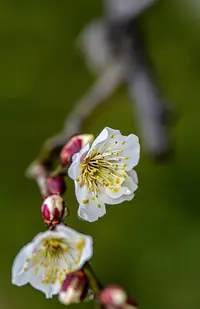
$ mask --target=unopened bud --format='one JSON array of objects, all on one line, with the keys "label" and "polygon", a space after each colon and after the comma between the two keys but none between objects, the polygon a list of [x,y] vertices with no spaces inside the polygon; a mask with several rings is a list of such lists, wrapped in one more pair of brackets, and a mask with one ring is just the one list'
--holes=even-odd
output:
[{"label": "unopened bud", "polygon": [[136,309],[137,307],[137,305],[135,301],[129,297],[122,287],[115,285],[110,285],[100,292],[99,296],[98,297],[100,304],[104,306],[104,308],[115,309]]},{"label": "unopened bud", "polygon": [[58,195],[64,194],[64,193],[66,189],[66,185],[64,180],[63,177],[59,176],[55,177],[51,177],[47,179],[47,188],[50,194],[60,194]]},{"label": "unopened bud", "polygon": [[71,163],[72,158],[74,154],[79,152],[83,147],[89,143],[90,145],[94,139],[94,136],[90,134],[82,134],[84,135],[79,135],[72,137],[69,141],[63,148],[61,151],[60,155],[61,163],[64,165]]},{"label": "unopened bud", "polygon": [[48,195],[49,194],[46,183],[47,172],[45,168],[40,162],[36,160],[32,163],[31,164],[26,171],[26,176],[30,178],[35,179],[39,187],[41,193],[44,197]]},{"label": "unopened bud", "polygon": [[74,154],[80,151],[82,147],[82,142],[80,138],[74,137],[64,146],[60,154],[61,163],[64,165],[66,165],[70,163],[72,158]]},{"label": "unopened bud", "polygon": [[66,305],[68,305],[82,302],[83,301],[88,297],[89,289],[89,285],[87,277],[84,272],[85,271],[81,270],[69,274],[66,278],[62,286],[61,290],[59,294],[59,298],[60,302]]},{"label": "unopened bud", "polygon": [[48,197],[44,200],[44,201],[41,209],[43,218],[45,223],[50,227],[55,225],[61,223],[64,218],[67,214],[67,212],[68,212],[63,199],[58,195],[52,195]]},{"label": "unopened bud", "polygon": [[105,305],[116,306],[121,306],[125,304],[127,300],[127,295],[123,289],[119,286],[111,285],[107,287],[102,291],[101,292],[99,296],[100,302]]},{"label": "unopened bud", "polygon": [[37,179],[39,177],[46,177],[46,171],[44,167],[39,161],[36,160],[30,164],[26,171],[26,175],[28,178]]}]

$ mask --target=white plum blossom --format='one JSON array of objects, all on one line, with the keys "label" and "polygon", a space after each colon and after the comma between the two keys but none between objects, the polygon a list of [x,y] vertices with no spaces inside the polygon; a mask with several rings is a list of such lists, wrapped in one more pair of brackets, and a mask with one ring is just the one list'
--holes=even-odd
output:
[{"label": "white plum blossom", "polygon": [[116,130],[106,127],[100,134],[93,143],[91,147],[87,144],[77,155],[76,153],[72,159],[73,161],[68,171],[69,176],[74,180],[76,196],[79,204],[79,208],[78,213],[79,217],[90,222],[96,221],[106,213],[105,203],[110,205],[122,203],[124,201],[129,201],[133,199],[134,193],[138,186],[138,180],[137,175],[133,168],[138,164],[140,155],[140,149],[139,140],[137,136],[133,134],[126,136],[122,135],[119,130]]},{"label": "white plum blossom", "polygon": [[54,295],[59,293],[67,274],[80,269],[84,264],[87,261],[93,256],[93,241],[91,237],[77,232],[70,228],[63,225],[58,225],[54,231],[48,231],[38,234],[33,240],[33,241],[21,249],[14,262],[12,268],[12,283],[18,286],[21,286],[29,283],[36,289],[45,293],[46,298],[50,298]]}]

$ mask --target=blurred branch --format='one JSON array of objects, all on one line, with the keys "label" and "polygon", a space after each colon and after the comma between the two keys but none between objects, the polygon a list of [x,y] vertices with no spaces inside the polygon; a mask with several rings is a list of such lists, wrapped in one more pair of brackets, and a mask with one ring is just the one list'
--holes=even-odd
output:
[{"label": "blurred branch", "polygon": [[[96,82],[88,91],[79,102],[75,105],[75,109],[70,113],[65,122],[65,125],[62,131],[57,135],[51,138],[46,140],[36,161],[43,166],[46,171],[47,172],[51,166],[54,159],[61,149],[68,141],[72,135],[79,134],[77,133],[81,131],[83,122],[91,115],[92,111],[113,93],[116,89],[123,79],[123,68],[119,65],[114,65],[108,68],[105,72],[103,72]],[[28,169],[28,175],[33,178],[33,172],[31,168],[32,163]]]}]

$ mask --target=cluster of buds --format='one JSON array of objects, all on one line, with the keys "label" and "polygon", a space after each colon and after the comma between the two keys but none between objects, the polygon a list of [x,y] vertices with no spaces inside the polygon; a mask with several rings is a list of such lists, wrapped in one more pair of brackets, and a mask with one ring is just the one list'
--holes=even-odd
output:
[{"label": "cluster of buds", "polygon": [[115,285],[111,285],[109,286],[108,286],[99,293],[98,297],[99,303],[100,303],[102,308],[109,309],[137,309],[137,304],[133,299],[128,296],[126,292],[122,287]]},{"label": "cluster of buds", "polygon": [[[44,184],[46,197],[45,198],[41,208],[43,219],[48,228],[53,230],[55,226],[63,222],[64,218],[68,215],[68,210],[63,199],[60,195],[64,194],[66,189],[66,185],[63,176],[59,175],[58,176],[46,178]],[[60,302],[66,305],[78,303],[91,299],[95,296],[94,295],[90,287],[88,278],[82,268],[81,270],[68,274],[62,286],[61,290],[59,294],[59,298]],[[93,135],[85,134],[72,137],[66,145],[62,149],[60,155],[60,161],[63,167],[71,164],[73,155],[80,151],[85,145],[89,143],[91,144],[94,138]]]},{"label": "cluster of buds", "polygon": [[[44,198],[52,194],[57,194],[61,195],[65,193],[66,189],[66,185],[63,176],[59,175],[51,177],[52,176],[47,176],[51,173],[40,162],[40,160],[35,160],[29,167],[26,172],[27,177],[35,179],[39,187],[41,193]],[[63,147],[60,153],[60,162],[62,166],[69,166],[72,161],[72,157],[78,152],[86,145],[92,143],[94,139],[94,136],[90,134],[84,134],[78,135],[72,137]]]},{"label": "cluster of buds", "polygon": [[[137,305],[135,301],[129,297],[122,287],[115,285],[111,285],[103,289],[99,283],[91,268],[87,262],[91,258],[93,251],[92,247],[93,243],[91,237],[83,234],[78,233],[63,224],[64,219],[68,214],[68,209],[61,195],[65,193],[66,189],[66,185],[64,179],[65,173],[68,168],[68,175],[74,180],[75,184],[80,190],[76,190],[76,194],[80,193],[82,188],[82,182],[87,187],[89,182],[91,188],[95,188],[96,192],[104,191],[105,196],[107,196],[110,204],[115,203],[118,197],[119,199],[118,204],[125,200],[131,200],[137,187],[137,174],[133,171],[133,167],[137,165],[139,158],[139,145],[138,138],[132,134],[127,137],[122,135],[118,130],[114,130],[110,128],[105,128],[100,134],[91,146],[95,136],[88,134],[73,136],[60,152],[60,162],[58,168],[53,172],[49,170],[38,160],[33,163],[28,170],[28,176],[34,178],[37,182],[44,199],[41,207],[41,211],[44,222],[49,230],[38,237],[43,238],[38,250],[40,254],[42,244],[46,262],[42,261],[39,265],[46,265],[46,281],[44,280],[43,284],[47,283],[52,285],[52,292],[45,291],[44,287],[40,290],[46,292],[47,298],[59,293],[59,301],[65,305],[73,304],[92,299],[95,296],[99,304],[102,309],[137,309]],[[95,221],[106,213],[105,202],[96,195],[89,200],[90,196],[81,201],[81,205],[79,215],[83,213],[83,218],[90,222]],[[15,262],[13,274],[13,282],[17,285],[21,285],[21,277],[19,278],[18,264],[19,258]],[[38,239],[37,236],[31,245],[34,249],[32,253],[34,261],[38,262],[35,256],[37,252]],[[78,177],[72,178],[77,174],[77,170],[82,173],[78,176],[83,177],[84,181],[80,182]],[[82,158],[87,155],[87,164],[81,164]],[[28,270],[28,267],[33,264],[27,264],[24,268],[24,272]],[[31,253],[24,248],[23,254]],[[58,279],[59,289],[54,285]],[[122,175],[123,171],[124,178],[119,179],[118,175]],[[119,196],[118,192],[125,192],[123,195]],[[80,201],[81,197],[77,194],[77,200]],[[25,261],[30,262],[30,256]],[[34,274],[37,275],[37,266]],[[94,170],[98,177],[94,176]],[[132,148],[135,152],[133,157]],[[80,168],[85,168],[84,172]],[[96,185],[100,183],[100,188]],[[87,206],[90,201],[90,207]],[[24,259],[20,263],[24,263]],[[95,206],[94,210],[90,211]]]},{"label": "cluster of buds", "polygon": [[[66,206],[64,201],[60,195],[64,194],[66,190],[66,184],[63,175],[59,175],[51,177],[47,177],[47,172],[43,166],[37,162],[33,163],[31,169],[29,167],[29,175],[37,180],[42,194],[45,198],[41,208],[42,215],[45,223],[49,229],[53,229],[56,225],[61,223],[68,214],[68,210]],[[60,158],[62,166],[70,165],[73,155],[78,152],[87,144],[91,144],[94,138],[93,135],[87,134],[81,135],[73,136],[69,141],[63,148],[60,154]]]}]

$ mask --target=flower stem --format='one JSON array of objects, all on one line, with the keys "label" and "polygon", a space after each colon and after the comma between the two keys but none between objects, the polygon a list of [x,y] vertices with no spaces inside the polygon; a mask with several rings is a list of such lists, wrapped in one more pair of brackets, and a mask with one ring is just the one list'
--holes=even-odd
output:
[{"label": "flower stem", "polygon": [[63,176],[65,176],[67,172],[67,168],[59,165],[52,173],[51,171],[50,177]]},{"label": "flower stem", "polygon": [[103,287],[101,283],[94,272],[92,268],[88,262],[87,261],[83,267],[85,273],[88,279],[89,283],[90,286],[95,295],[99,293],[99,292],[102,288]]}]

